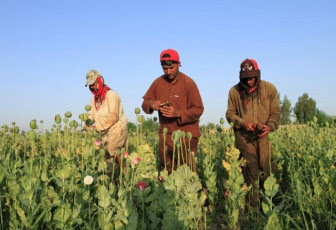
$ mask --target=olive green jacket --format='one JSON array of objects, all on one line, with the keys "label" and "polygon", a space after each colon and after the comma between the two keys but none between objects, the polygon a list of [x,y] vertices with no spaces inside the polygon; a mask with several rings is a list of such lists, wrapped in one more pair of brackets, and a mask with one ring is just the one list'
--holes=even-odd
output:
[{"label": "olive green jacket", "polygon": [[277,91],[274,85],[268,82],[261,80],[259,87],[259,97],[256,91],[250,94],[248,94],[246,104],[246,110],[244,110],[243,103],[239,91],[239,86],[238,84],[234,86],[230,89],[228,101],[228,105],[226,115],[228,122],[233,123],[233,127],[235,131],[236,137],[236,143],[238,148],[245,143],[237,143],[237,142],[245,142],[257,138],[255,133],[247,131],[243,128],[243,122],[251,122],[256,125],[260,123],[268,125],[271,129],[273,131],[277,129],[281,113],[278,98]]}]

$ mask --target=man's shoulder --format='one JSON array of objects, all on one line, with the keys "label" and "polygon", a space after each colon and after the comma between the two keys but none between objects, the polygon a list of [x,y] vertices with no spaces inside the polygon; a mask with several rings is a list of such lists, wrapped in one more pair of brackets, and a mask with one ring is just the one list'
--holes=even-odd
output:
[{"label": "man's shoulder", "polygon": [[109,89],[106,94],[107,97],[112,98],[120,98],[120,97],[114,90],[110,89]]},{"label": "man's shoulder", "polygon": [[191,84],[195,84],[196,85],[195,81],[190,77],[182,72],[179,72],[179,75],[180,79],[187,83]]},{"label": "man's shoulder", "polygon": [[276,88],[274,84],[264,80],[261,80],[260,84],[265,87],[268,88],[275,89],[276,91]]},{"label": "man's shoulder", "polygon": [[236,84],[231,87],[229,92],[231,93],[236,92],[238,92],[240,89],[239,83]]}]

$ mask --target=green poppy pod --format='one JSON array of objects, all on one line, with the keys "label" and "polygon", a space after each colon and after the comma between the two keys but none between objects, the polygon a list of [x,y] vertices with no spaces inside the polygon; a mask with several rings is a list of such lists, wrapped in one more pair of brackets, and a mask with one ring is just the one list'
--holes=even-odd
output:
[{"label": "green poppy pod", "polygon": [[144,119],[144,116],[142,115],[141,114],[138,118],[138,122],[141,123],[143,123]]},{"label": "green poppy pod", "polygon": [[34,119],[35,120],[31,120],[30,123],[30,128],[32,129],[36,129],[37,127],[36,120]]},{"label": "green poppy pod", "polygon": [[71,128],[72,128],[76,129],[78,126],[78,122],[74,120],[72,120],[69,124]]},{"label": "green poppy pod", "polygon": [[60,124],[62,120],[60,115],[58,114],[56,115],[55,116],[55,120],[56,124]]},{"label": "green poppy pod", "polygon": [[18,126],[14,126],[13,128],[13,132],[14,134],[18,134],[19,132],[19,127]]},{"label": "green poppy pod", "polygon": [[173,132],[171,138],[174,143],[177,143],[180,137],[180,130],[177,130]]},{"label": "green poppy pod", "polygon": [[72,117],[72,113],[69,111],[68,110],[65,114],[66,119],[67,118],[71,118]]},{"label": "green poppy pod", "polygon": [[91,109],[91,106],[90,105],[87,105],[86,104],[85,109],[88,113]]},{"label": "green poppy pod", "polygon": [[16,123],[14,122],[10,123],[14,126]]},{"label": "green poppy pod", "polygon": [[135,108],[134,112],[136,113],[134,114],[140,114],[140,108],[136,107],[138,108]]},{"label": "green poppy pod", "polygon": [[36,135],[35,131],[32,130],[28,132],[28,138],[31,140],[35,140],[36,139]]},{"label": "green poppy pod", "polygon": [[168,130],[166,127],[164,128],[163,129],[163,134],[167,134]]},{"label": "green poppy pod", "polygon": [[269,141],[271,141],[275,138],[274,137],[273,133],[268,133],[267,137]]},{"label": "green poppy pod", "polygon": [[81,121],[84,121],[84,113],[80,113],[82,114],[78,114],[80,115],[78,116]]},{"label": "green poppy pod", "polygon": [[188,140],[191,140],[192,138],[192,133],[190,132],[188,132],[187,135]]},{"label": "green poppy pod", "polygon": [[88,120],[88,114],[84,114],[84,121]]},{"label": "green poppy pod", "polygon": [[235,142],[235,136],[231,136],[231,141],[234,142]]},{"label": "green poppy pod", "polygon": [[87,126],[91,126],[93,123],[94,122],[90,119],[87,119],[85,123]]},{"label": "green poppy pod", "polygon": [[67,123],[68,122],[68,118],[66,117],[63,119],[64,123]]},{"label": "green poppy pod", "polygon": [[225,122],[224,118],[220,118],[220,124],[224,124]]}]

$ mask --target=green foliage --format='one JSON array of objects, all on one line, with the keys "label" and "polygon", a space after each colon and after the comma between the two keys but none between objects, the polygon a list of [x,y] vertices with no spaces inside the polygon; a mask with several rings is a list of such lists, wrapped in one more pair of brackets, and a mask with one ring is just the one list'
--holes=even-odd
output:
[{"label": "green foliage", "polygon": [[283,100],[281,103],[280,101],[281,113],[280,121],[279,121],[281,125],[291,124],[292,123],[291,118],[290,120],[291,114],[293,109],[292,109],[290,100],[288,99],[286,95],[285,95]]},{"label": "green foliage", "polygon": [[298,102],[296,103],[294,108],[294,112],[296,116],[296,123],[302,123],[306,124],[307,122],[312,121],[314,116],[315,116],[316,107],[316,103],[314,99],[310,98],[307,93],[305,93],[300,97],[298,98]]},{"label": "green foliage", "polygon": [[[246,208],[245,195],[249,189],[244,183],[240,167],[245,163],[239,156],[239,151],[234,148],[234,137],[232,129],[228,130],[209,127],[204,127],[197,154],[198,174],[192,172],[187,165],[183,165],[169,175],[166,170],[160,173],[162,180],[159,180],[156,149],[157,130],[135,126],[138,136],[131,136],[128,156],[122,159],[125,166],[124,170],[114,162],[105,162],[105,150],[100,146],[94,144],[99,137],[99,133],[91,129],[81,131],[72,123],[62,123],[61,117],[56,116],[54,129],[43,133],[37,130],[20,133],[15,125],[2,125],[0,133],[0,229],[160,229],[197,229],[216,228],[233,229],[237,228],[266,229],[334,229],[336,225],[336,177],[335,170],[336,152],[335,148],[336,134],[334,121],[324,122],[317,115],[306,125],[286,125],[270,135],[278,170],[265,181],[264,190],[260,190],[262,213],[258,210],[251,212]],[[147,185],[144,191],[139,190],[136,185],[140,181],[144,181]],[[140,163],[132,164],[135,158],[140,158]],[[89,182],[84,178],[91,178]]]}]

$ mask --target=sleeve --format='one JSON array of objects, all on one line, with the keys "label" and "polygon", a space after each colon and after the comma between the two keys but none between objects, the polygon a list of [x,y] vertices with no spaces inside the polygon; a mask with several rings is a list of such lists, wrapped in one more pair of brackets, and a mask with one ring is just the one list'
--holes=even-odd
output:
[{"label": "sleeve", "polygon": [[233,122],[234,128],[238,129],[241,128],[244,122],[244,118],[243,120],[237,113],[239,100],[235,97],[236,93],[234,88],[231,88],[230,92],[229,92],[227,109],[226,114],[226,118],[229,123]]},{"label": "sleeve", "polygon": [[154,81],[143,97],[144,101],[143,99],[142,107],[143,111],[147,114],[151,114],[153,113],[153,109],[151,107],[155,102],[157,100],[156,87],[156,81]]},{"label": "sleeve", "polygon": [[269,116],[268,120],[266,124],[267,125],[272,128],[270,129],[273,131],[274,131],[278,128],[278,124],[280,119],[281,114],[279,102],[277,94],[277,90],[276,90],[275,86],[271,85],[270,96],[270,101]]},{"label": "sleeve", "polygon": [[197,86],[195,82],[191,80],[190,85],[190,87],[188,87],[187,96],[187,109],[178,111],[180,115],[181,116],[177,119],[178,125],[182,125],[195,122],[196,121],[198,121],[204,110],[204,109],[201,97]]}]

